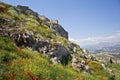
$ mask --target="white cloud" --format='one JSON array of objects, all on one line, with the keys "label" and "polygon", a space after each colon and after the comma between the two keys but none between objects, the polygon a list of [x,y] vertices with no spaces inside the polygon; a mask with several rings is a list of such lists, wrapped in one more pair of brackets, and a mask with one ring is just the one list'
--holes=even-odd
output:
[{"label": "white cloud", "polygon": [[114,42],[115,43],[120,42],[120,31],[117,31],[115,34],[107,36],[95,37],[90,37],[83,39],[74,39],[70,38],[70,41],[74,42],[82,46],[91,45],[97,44],[101,42],[109,42],[113,43]]}]

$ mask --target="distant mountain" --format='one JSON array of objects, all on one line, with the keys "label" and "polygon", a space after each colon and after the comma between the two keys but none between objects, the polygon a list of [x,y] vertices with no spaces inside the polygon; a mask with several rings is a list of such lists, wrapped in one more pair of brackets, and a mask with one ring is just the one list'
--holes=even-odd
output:
[{"label": "distant mountain", "polygon": [[91,45],[84,47],[90,51],[95,52],[120,52],[120,42],[101,42],[95,45]]},{"label": "distant mountain", "polygon": [[117,45],[109,46],[101,47],[95,50],[95,52],[120,52],[120,45],[119,44],[115,44]]}]

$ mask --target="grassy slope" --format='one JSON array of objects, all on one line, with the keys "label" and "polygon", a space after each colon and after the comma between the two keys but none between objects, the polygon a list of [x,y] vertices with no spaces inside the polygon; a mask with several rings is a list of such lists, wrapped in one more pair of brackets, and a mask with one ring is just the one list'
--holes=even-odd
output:
[{"label": "grassy slope", "polygon": [[59,64],[60,65],[53,64],[49,61],[50,60],[46,58],[40,54],[34,51],[24,48],[17,48],[12,41],[8,38],[4,37],[0,37],[0,61],[1,59],[0,64],[0,80],[6,80],[10,79],[21,80],[23,79],[28,80],[32,79],[31,80],[39,79],[44,80],[46,79],[47,80],[53,79],[51,80],[86,80],[90,79],[93,80],[97,80],[95,79],[100,80],[90,75],[88,75],[80,73],[79,74],[73,70],[68,66],[66,66],[66,67]]},{"label": "grassy slope", "polygon": [[[52,64],[49,60],[39,53],[25,48],[24,47],[20,48],[16,47],[15,43],[11,40],[8,38],[4,37],[0,37],[0,80],[7,80],[11,79],[20,80],[22,79],[27,80],[36,80],[34,79],[43,80],[64,80],[108,80],[109,76],[110,77],[108,73],[105,72],[100,64],[100,63],[87,60],[86,61],[90,66],[92,70],[92,75],[85,74],[84,72],[77,72],[73,70],[69,63],[67,66],[63,66],[59,64]],[[39,33],[34,36],[35,37],[42,37],[43,39],[50,40],[51,37],[53,40],[54,41],[49,41],[53,44],[58,43],[58,42],[62,44],[67,48],[66,44],[70,42],[69,41],[59,36],[55,36],[51,31],[49,28],[39,24],[37,20],[35,20],[33,16],[29,15],[19,14],[11,7],[13,6],[7,5],[2,3],[1,5],[5,7],[5,11],[4,12],[0,12],[0,17],[4,18],[2,19],[7,19],[14,20],[19,24],[19,28],[15,28],[18,29],[27,29],[32,31],[36,31]],[[4,25],[14,26],[14,23],[11,22],[11,23]],[[25,22],[27,23],[24,23]]]},{"label": "grassy slope", "polygon": [[115,64],[108,64],[108,68],[109,66],[114,72],[116,76],[115,75],[116,79],[116,80],[120,80],[120,64],[119,64],[113,63]]}]

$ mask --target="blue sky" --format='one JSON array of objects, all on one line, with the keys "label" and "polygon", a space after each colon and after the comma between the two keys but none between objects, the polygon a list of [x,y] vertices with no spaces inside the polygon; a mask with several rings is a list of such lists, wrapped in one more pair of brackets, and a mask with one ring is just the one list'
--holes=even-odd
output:
[{"label": "blue sky", "polygon": [[[99,41],[97,42],[101,42],[103,41],[109,37],[114,36],[118,37],[113,39],[117,39],[117,41],[119,37],[120,39],[120,35],[118,35],[120,32],[120,0],[1,0],[1,1],[14,5],[19,5],[30,6],[28,7],[42,15],[44,15],[50,19],[58,19],[60,24],[69,32],[70,41],[71,40],[81,45],[82,46],[87,45],[91,43],[95,43],[94,40]],[[111,39],[113,38],[109,38],[112,40],[110,41],[115,41]],[[86,41],[87,39],[87,43]],[[94,42],[91,42],[92,41]]]}]

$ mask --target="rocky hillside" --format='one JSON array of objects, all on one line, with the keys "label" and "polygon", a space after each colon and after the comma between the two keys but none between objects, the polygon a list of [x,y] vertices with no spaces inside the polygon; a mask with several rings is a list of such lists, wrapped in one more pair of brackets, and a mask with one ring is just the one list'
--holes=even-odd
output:
[{"label": "rocky hillside", "polygon": [[29,80],[110,80],[108,79],[114,80],[115,76],[111,69],[106,66],[104,62],[101,62],[94,57],[87,53],[86,50],[81,49],[78,45],[73,43],[68,40],[68,32],[64,30],[64,29],[58,22],[58,20],[50,20],[46,17],[37,13],[25,6],[17,5],[19,6],[14,6],[1,2],[0,3],[0,79],[3,80],[12,80],[10,79],[17,80],[24,80],[22,79]]}]

